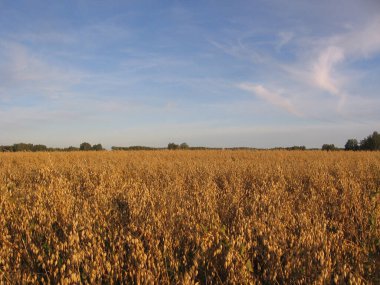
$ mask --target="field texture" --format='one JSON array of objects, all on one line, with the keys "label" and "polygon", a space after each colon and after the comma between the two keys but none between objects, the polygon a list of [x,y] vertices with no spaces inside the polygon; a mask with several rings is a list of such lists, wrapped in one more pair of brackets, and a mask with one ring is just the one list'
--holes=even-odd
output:
[{"label": "field texture", "polygon": [[380,284],[380,152],[257,151],[142,151],[128,152],[27,153],[0,154],[0,283],[104,283],[186,284],[190,283],[293,284],[351,283]]}]

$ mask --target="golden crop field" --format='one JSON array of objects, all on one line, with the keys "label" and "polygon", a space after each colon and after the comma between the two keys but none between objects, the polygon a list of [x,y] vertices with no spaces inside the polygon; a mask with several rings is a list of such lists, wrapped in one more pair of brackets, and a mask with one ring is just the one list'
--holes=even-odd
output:
[{"label": "golden crop field", "polygon": [[125,283],[144,284],[236,283],[243,284],[343,284],[380,284],[380,152],[264,151],[142,151],[135,152],[14,153],[0,154],[0,283],[103,284]]}]

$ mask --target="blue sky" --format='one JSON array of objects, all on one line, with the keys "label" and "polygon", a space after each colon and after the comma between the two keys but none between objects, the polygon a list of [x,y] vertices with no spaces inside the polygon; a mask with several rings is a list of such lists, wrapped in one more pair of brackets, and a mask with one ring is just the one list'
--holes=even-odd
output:
[{"label": "blue sky", "polygon": [[380,2],[376,0],[294,1],[97,1],[0,1],[0,144],[12,144],[18,142],[42,143],[51,146],[78,146],[81,142],[100,143],[107,147],[132,145],[165,146],[170,142],[219,147],[238,146],[267,147],[301,145],[318,148],[324,143],[333,143],[342,147],[348,138],[361,139],[380,127]]}]

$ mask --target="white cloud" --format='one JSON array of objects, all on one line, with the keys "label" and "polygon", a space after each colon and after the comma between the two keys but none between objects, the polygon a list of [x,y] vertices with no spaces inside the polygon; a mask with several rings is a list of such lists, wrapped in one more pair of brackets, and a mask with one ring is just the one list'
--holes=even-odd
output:
[{"label": "white cloud", "polygon": [[279,107],[294,115],[299,116],[301,115],[294,107],[290,100],[282,96],[277,92],[271,91],[267,89],[261,85],[257,85],[249,83],[243,83],[238,85],[238,87],[242,89],[253,93],[258,97],[266,101],[271,104]]},{"label": "white cloud", "polygon": [[[359,79],[364,79],[364,75],[360,75],[362,71],[354,67],[353,63],[359,62],[374,57],[380,53],[380,16],[376,16],[365,23],[361,25],[351,26],[346,31],[337,33],[326,37],[319,37],[311,39],[305,37],[299,40],[296,45],[296,60],[292,63],[283,64],[278,61],[276,65],[270,62],[274,69],[280,67],[281,70],[285,71],[284,78],[284,82],[295,82],[302,86],[304,90],[303,94],[298,95],[300,103],[306,106],[306,101],[311,99],[310,96],[316,96],[321,91],[327,92],[338,99],[335,112],[342,115],[347,112],[351,101],[355,99],[355,92],[351,91],[353,86],[356,90],[363,90],[361,95],[365,97],[367,92]],[[322,99],[320,104],[314,106],[313,108],[327,108]],[[290,83],[283,87],[288,88],[287,92],[291,92],[289,89]],[[379,104],[375,100],[374,105]]]},{"label": "white cloud", "polygon": [[311,77],[313,82],[321,89],[341,98],[341,101],[345,99],[344,83],[351,81],[347,76],[344,68],[339,69],[339,64],[343,65],[345,63],[359,60],[371,57],[375,54],[380,52],[380,16],[369,21],[365,25],[341,34],[337,34],[331,37],[319,39],[316,50],[309,54],[311,64]]},{"label": "white cloud", "polygon": [[[307,117],[317,118],[319,112],[321,120],[327,117],[334,118],[340,116],[344,117],[349,113],[354,101],[358,101],[358,96],[366,98],[367,102],[372,100],[374,105],[366,104],[368,110],[362,109],[362,118],[366,116],[379,106],[373,95],[374,91],[362,83],[369,71],[355,65],[365,60],[372,59],[380,54],[380,14],[373,14],[363,21],[337,23],[331,30],[329,35],[317,35],[309,30],[301,30],[297,27],[289,27],[286,32],[274,32],[278,40],[271,46],[278,51],[276,55],[271,54],[270,49],[266,50],[258,45],[254,36],[250,38],[254,40],[243,43],[239,34],[233,39],[227,40],[222,44],[214,41],[210,41],[214,46],[228,54],[242,60],[248,61],[251,65],[252,74],[262,82],[282,90],[283,92],[274,92],[266,89],[262,86],[251,84],[250,87],[239,85],[239,88],[251,91],[268,102],[296,115],[294,105]],[[292,104],[288,100],[282,94],[292,94]],[[285,46],[290,47],[286,51],[281,49]],[[331,94],[331,99],[326,98],[326,94]],[[336,27],[340,27],[339,32]]]},{"label": "white cloud", "polygon": [[334,67],[340,62],[344,61],[344,53],[342,49],[338,47],[331,46],[322,52],[317,59],[313,64],[313,79],[316,85],[322,89],[327,91],[337,96],[341,96],[339,85],[334,74]]}]

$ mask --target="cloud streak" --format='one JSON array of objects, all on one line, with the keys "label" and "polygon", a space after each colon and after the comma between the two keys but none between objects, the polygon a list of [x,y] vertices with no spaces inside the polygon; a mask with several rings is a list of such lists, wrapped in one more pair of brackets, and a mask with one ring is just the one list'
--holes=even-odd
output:
[{"label": "cloud streak", "polygon": [[300,112],[297,111],[294,107],[290,100],[284,97],[277,92],[271,91],[267,89],[261,85],[259,85],[248,83],[242,83],[237,86],[241,89],[255,94],[256,96],[273,105],[279,107],[284,110],[285,110],[289,113],[297,116],[301,116]]},{"label": "cloud streak", "polygon": [[[327,126],[345,125],[347,130],[362,129],[364,125],[378,126],[380,103],[378,92],[380,88],[379,74],[380,70],[380,15],[374,6],[352,0],[345,1],[345,9],[339,9],[342,3],[323,0],[315,3],[302,2],[286,3],[282,1],[236,2],[218,6],[212,1],[204,2],[178,3],[174,7],[169,5],[156,5],[151,9],[145,9],[146,4],[139,2],[106,4],[83,1],[72,14],[66,4],[52,3],[49,9],[40,9],[35,3],[23,4],[11,1],[0,10],[0,119],[2,132],[12,142],[18,137],[59,137],[64,140],[72,130],[84,137],[91,130],[100,137],[125,130],[120,136],[121,143],[129,137],[143,137],[146,131],[144,144],[156,137],[161,142],[166,142],[179,132],[191,138],[196,135],[198,126],[185,130],[187,124],[195,122],[200,126],[211,125],[199,135],[199,144],[208,134],[210,142],[224,143],[231,135],[225,130],[232,127],[237,133],[235,144],[255,144],[252,134],[259,129],[253,128],[246,131],[246,141],[241,140],[242,126],[259,126],[271,133],[265,141],[271,143],[277,134],[274,127],[281,125],[285,137],[291,137],[290,126],[307,128],[315,124],[331,131]],[[215,127],[220,127],[219,138],[213,139],[219,133],[209,131]],[[179,125],[170,127],[167,122],[175,122]]]},{"label": "cloud streak", "polygon": [[35,96],[43,96],[53,98],[63,93],[68,92],[71,86],[79,83],[82,79],[86,77],[85,73],[77,69],[64,67],[51,63],[47,59],[36,55],[23,45],[18,43],[1,41],[0,44],[1,54],[3,58],[3,64],[0,68],[0,74],[3,75],[0,81],[3,86],[4,92],[9,90],[8,94],[13,94],[14,97],[18,94],[24,96],[31,93]]},{"label": "cloud streak", "polygon": [[346,100],[346,96],[341,89],[340,85],[341,85],[335,70],[337,65],[344,60],[344,52],[340,47],[330,46],[322,52],[319,56],[317,60],[313,63],[312,72],[312,79],[318,88],[328,92],[333,95],[339,97],[339,100],[337,110],[341,111]]},{"label": "cloud streak", "polygon": [[[250,54],[254,56],[261,53],[261,61],[251,61],[256,76],[261,77],[260,81],[264,82],[264,86],[251,83],[245,83],[237,84],[238,88],[252,92],[267,102],[287,110],[289,114],[299,115],[293,103],[296,103],[297,110],[307,110],[304,114],[308,117],[313,114],[314,119],[319,110],[321,119],[327,117],[346,116],[352,107],[352,102],[358,102],[358,90],[362,90],[361,96],[374,103],[372,107],[367,104],[368,110],[362,110],[362,116],[366,117],[379,102],[371,97],[366,86],[360,81],[368,71],[362,68],[357,68],[356,64],[375,58],[380,54],[380,15],[376,15],[361,24],[346,27],[344,31],[334,32],[330,35],[318,36],[304,35],[293,32],[277,33],[277,42],[273,44],[273,48],[279,53],[277,57],[257,48],[254,44],[250,44],[251,54],[246,45],[243,50],[239,35],[235,44],[219,45],[214,45],[226,53],[241,59],[251,60]],[[335,109],[330,108],[332,102],[330,99],[326,100],[326,94],[330,94],[335,101]],[[273,78],[261,75],[260,69],[272,75]],[[292,94],[292,104],[283,94]],[[290,48],[285,51],[281,50],[285,45]],[[326,114],[327,109],[335,113]],[[274,92],[269,90],[282,90],[282,92]],[[313,101],[317,104],[308,104]]]},{"label": "cloud streak", "polygon": [[[320,89],[340,98],[338,110],[341,109],[347,97],[344,84],[353,80],[344,74],[349,70],[347,63],[358,61],[364,59],[369,58],[380,52],[380,22],[380,16],[370,20],[365,25],[341,34],[334,35],[330,37],[320,39],[317,45],[317,51],[309,54],[311,69],[310,74],[312,82]],[[343,66],[342,69],[338,67]]]}]

